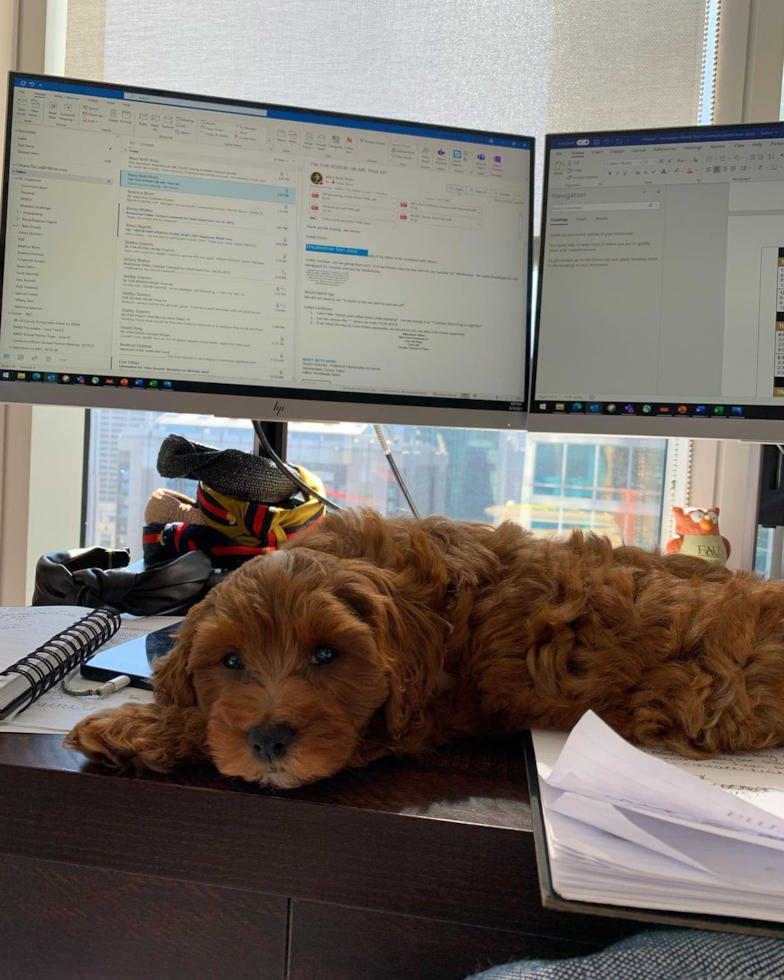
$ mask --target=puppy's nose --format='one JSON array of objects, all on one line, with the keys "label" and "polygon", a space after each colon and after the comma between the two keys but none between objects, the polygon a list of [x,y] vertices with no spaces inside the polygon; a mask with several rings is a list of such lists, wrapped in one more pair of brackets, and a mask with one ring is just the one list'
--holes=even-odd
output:
[{"label": "puppy's nose", "polygon": [[277,762],[285,756],[294,737],[294,730],[288,725],[284,723],[267,726],[258,726],[250,730],[248,734],[248,739],[251,749],[258,759],[264,762],[271,763]]}]

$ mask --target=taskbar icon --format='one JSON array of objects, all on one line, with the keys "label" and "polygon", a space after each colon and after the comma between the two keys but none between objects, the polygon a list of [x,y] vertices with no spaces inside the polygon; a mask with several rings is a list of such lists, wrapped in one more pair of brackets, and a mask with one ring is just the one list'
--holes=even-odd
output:
[{"label": "taskbar icon", "polygon": [[60,374],[56,373],[24,372],[2,371],[0,375],[0,380],[28,380],[26,381],[57,383],[69,385],[83,385],[121,389],[173,390],[175,385],[170,380],[135,378],[100,375],[88,375],[64,373]]}]

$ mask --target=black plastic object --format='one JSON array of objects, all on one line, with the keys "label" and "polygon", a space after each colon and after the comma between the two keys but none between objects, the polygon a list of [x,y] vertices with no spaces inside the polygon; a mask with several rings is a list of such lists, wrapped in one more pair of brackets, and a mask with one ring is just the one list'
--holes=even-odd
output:
[{"label": "black plastic object", "polygon": [[129,568],[130,557],[127,551],[94,548],[45,554],[37,562],[33,605],[69,605],[95,608],[108,605],[120,611],[143,616],[184,613],[224,577],[223,573],[216,572],[207,556],[197,550],[167,563],[147,568],[139,564]]},{"label": "black plastic object", "polygon": [[763,446],[760,482],[760,491],[758,511],[758,524],[769,528],[784,525],[784,456],[777,446],[773,445]]}]

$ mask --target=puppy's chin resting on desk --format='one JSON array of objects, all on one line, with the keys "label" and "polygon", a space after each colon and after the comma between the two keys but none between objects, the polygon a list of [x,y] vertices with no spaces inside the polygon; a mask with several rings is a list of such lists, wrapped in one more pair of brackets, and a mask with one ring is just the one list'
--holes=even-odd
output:
[{"label": "puppy's chin resting on desk", "polygon": [[212,591],[184,620],[177,645],[154,672],[156,703],[100,712],[79,723],[65,742],[97,761],[168,771],[183,763],[210,761],[224,774],[279,788],[300,786],[388,754],[420,754],[457,738],[531,728],[569,729],[590,708],[623,735],[644,745],[659,745],[691,757],[784,745],[784,584],[728,571],[687,555],[666,556],[629,547],[615,548],[605,539],[576,532],[566,541],[540,540],[512,522],[492,527],[437,518],[387,520],[367,511],[332,515],[275,554],[250,561]]}]

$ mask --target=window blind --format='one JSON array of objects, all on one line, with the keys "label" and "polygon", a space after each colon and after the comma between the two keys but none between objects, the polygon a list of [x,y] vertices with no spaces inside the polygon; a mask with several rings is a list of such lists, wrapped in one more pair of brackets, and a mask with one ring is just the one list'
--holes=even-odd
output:
[{"label": "window blind", "polygon": [[134,0],[68,0],[66,73],[75,76],[233,97],[543,136],[545,131],[675,125],[699,122],[701,107],[712,86],[708,47],[715,44],[717,0],[478,0],[390,0],[384,4],[357,0],[221,0]]}]

